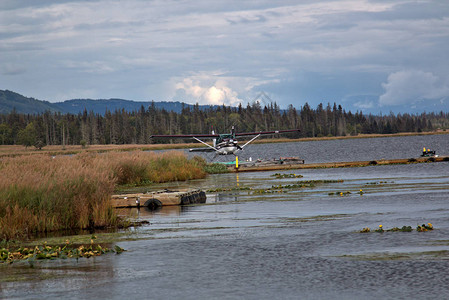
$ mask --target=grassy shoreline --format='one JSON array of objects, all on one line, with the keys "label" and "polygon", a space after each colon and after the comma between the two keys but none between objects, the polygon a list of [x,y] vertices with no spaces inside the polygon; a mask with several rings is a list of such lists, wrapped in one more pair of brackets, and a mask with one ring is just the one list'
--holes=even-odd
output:
[{"label": "grassy shoreline", "polygon": [[173,151],[158,154],[150,152],[135,151],[130,153],[116,152],[102,154],[88,153],[83,153],[72,156],[25,155],[14,157],[3,158],[0,162],[0,240],[23,239],[40,232],[48,232],[69,229],[104,228],[120,226],[120,221],[110,203],[110,197],[119,185],[135,185],[173,181],[183,181],[191,179],[203,178],[207,175],[204,169],[204,161],[197,158],[189,159],[182,153]]},{"label": "grassy shoreline", "polygon": [[[42,154],[51,156],[76,154],[81,153],[100,153],[122,151],[120,152],[143,151],[165,150],[184,149],[203,147],[203,145],[199,143],[180,143],[178,144],[137,144],[115,145],[90,145],[84,148],[80,145],[66,145],[63,150],[61,145],[50,145],[46,146],[41,150],[37,150],[33,147],[26,148],[20,145],[0,145],[0,158],[5,157],[11,157],[23,155],[31,155]],[[320,137],[312,137],[293,139],[284,138],[268,139],[260,139],[253,142],[255,144],[274,143],[297,142],[301,142],[327,140],[350,139],[375,138],[411,136],[436,135],[442,135],[449,134],[449,131],[434,131],[430,132],[412,132],[389,134],[361,134],[354,136]]]},{"label": "grassy shoreline", "polygon": [[[194,144],[167,144],[163,145],[96,145],[83,149],[79,146],[67,146],[66,150],[55,151],[59,146],[48,146],[48,150],[39,151],[31,150],[24,151],[22,146],[0,146],[0,240],[22,239],[37,233],[71,229],[101,228],[119,226],[120,221],[110,205],[110,196],[120,186],[136,186],[146,184],[204,178],[207,172],[216,172],[216,170],[209,171],[205,161],[198,158],[189,159],[180,151],[170,151],[162,153],[141,150],[184,148],[202,145]],[[282,139],[262,140],[257,143],[273,143],[341,139],[385,137],[438,134],[449,134],[449,132],[408,133],[381,135],[367,135],[294,139]],[[73,152],[78,154],[52,156],[48,154],[68,154]]]}]

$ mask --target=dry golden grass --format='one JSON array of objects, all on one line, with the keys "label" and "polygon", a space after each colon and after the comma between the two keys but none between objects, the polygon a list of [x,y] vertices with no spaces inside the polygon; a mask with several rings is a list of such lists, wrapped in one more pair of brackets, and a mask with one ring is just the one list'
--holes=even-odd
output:
[{"label": "dry golden grass", "polygon": [[0,145],[0,157],[11,156],[38,154],[54,155],[73,154],[88,152],[92,152],[96,153],[101,152],[124,151],[128,152],[140,150],[144,151],[155,150],[182,149],[203,146],[198,143],[181,143],[179,144],[148,144],[144,145],[140,144],[114,145],[90,145],[85,148],[79,145],[68,145],[63,148],[61,145],[48,145],[39,150],[33,147],[26,148],[20,145]]},{"label": "dry golden grass", "polygon": [[0,239],[20,238],[36,232],[43,232],[64,229],[91,228],[117,225],[118,220],[115,213],[110,204],[110,196],[118,184],[137,184],[199,178],[206,176],[201,165],[195,160],[189,160],[182,153],[173,151],[160,154],[138,151],[128,153],[122,152],[114,152],[102,154],[84,152],[80,154],[71,156],[23,155],[15,157],[3,157],[0,161]]}]

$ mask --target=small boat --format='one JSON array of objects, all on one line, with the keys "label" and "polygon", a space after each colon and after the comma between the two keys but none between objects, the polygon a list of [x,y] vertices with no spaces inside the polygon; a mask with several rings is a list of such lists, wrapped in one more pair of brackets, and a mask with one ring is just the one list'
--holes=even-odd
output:
[{"label": "small boat", "polygon": [[421,157],[437,157],[435,150],[431,151],[433,150],[427,149],[424,147],[422,152]]}]

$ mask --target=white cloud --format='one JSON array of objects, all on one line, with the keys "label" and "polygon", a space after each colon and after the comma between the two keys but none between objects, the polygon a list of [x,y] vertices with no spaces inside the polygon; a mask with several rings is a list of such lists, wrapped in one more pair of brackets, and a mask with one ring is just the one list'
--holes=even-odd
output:
[{"label": "white cloud", "polygon": [[374,103],[371,101],[357,101],[359,102],[355,102],[354,105],[355,108],[363,110],[364,109],[369,109],[374,108]]},{"label": "white cloud", "polygon": [[214,70],[209,72],[204,71],[185,77],[176,77],[171,79],[171,86],[177,96],[171,97],[175,100],[182,101],[188,103],[193,103],[197,102],[201,104],[220,105],[224,104],[234,106],[239,104],[248,102],[254,98],[255,94],[259,93],[259,87],[271,83],[278,83],[279,79],[268,72],[263,76],[268,79],[261,79],[256,77],[244,76],[229,76],[226,71],[220,70]]},{"label": "white cloud", "polygon": [[178,82],[175,86],[176,90],[183,90],[185,94],[193,97],[197,102],[201,104],[220,105],[224,104],[227,105],[235,105],[244,101],[238,97],[238,93],[229,87],[227,81],[222,79],[218,79],[211,84],[207,83],[212,80],[203,74],[203,76],[187,78],[183,79],[182,82]]},{"label": "white cloud", "polygon": [[410,106],[421,100],[434,100],[449,97],[449,86],[441,81],[439,77],[430,72],[426,72],[418,70],[412,70],[408,71],[400,71],[390,74],[388,77],[387,83],[382,83],[382,87],[385,89],[385,93],[379,97],[379,104],[382,106],[391,106],[409,104]]}]

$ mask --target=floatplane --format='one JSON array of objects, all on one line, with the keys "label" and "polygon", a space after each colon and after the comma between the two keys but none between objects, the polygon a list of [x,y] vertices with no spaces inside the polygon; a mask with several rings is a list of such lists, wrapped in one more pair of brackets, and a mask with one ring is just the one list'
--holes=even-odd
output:
[{"label": "floatplane", "polygon": [[[279,134],[283,133],[298,132],[301,130],[297,129],[254,132],[236,133],[235,128],[233,125],[230,133],[224,134],[215,134],[213,130],[211,134],[198,134],[176,135],[152,135],[151,138],[191,138],[203,144],[208,147],[202,148],[197,148],[189,149],[190,152],[214,152],[219,155],[236,155],[237,152],[242,150],[249,144],[255,140],[259,137],[263,135]],[[255,136],[241,146],[238,144],[237,137],[242,137],[245,136]],[[211,137],[212,141],[212,146],[200,139],[206,139]]]}]

